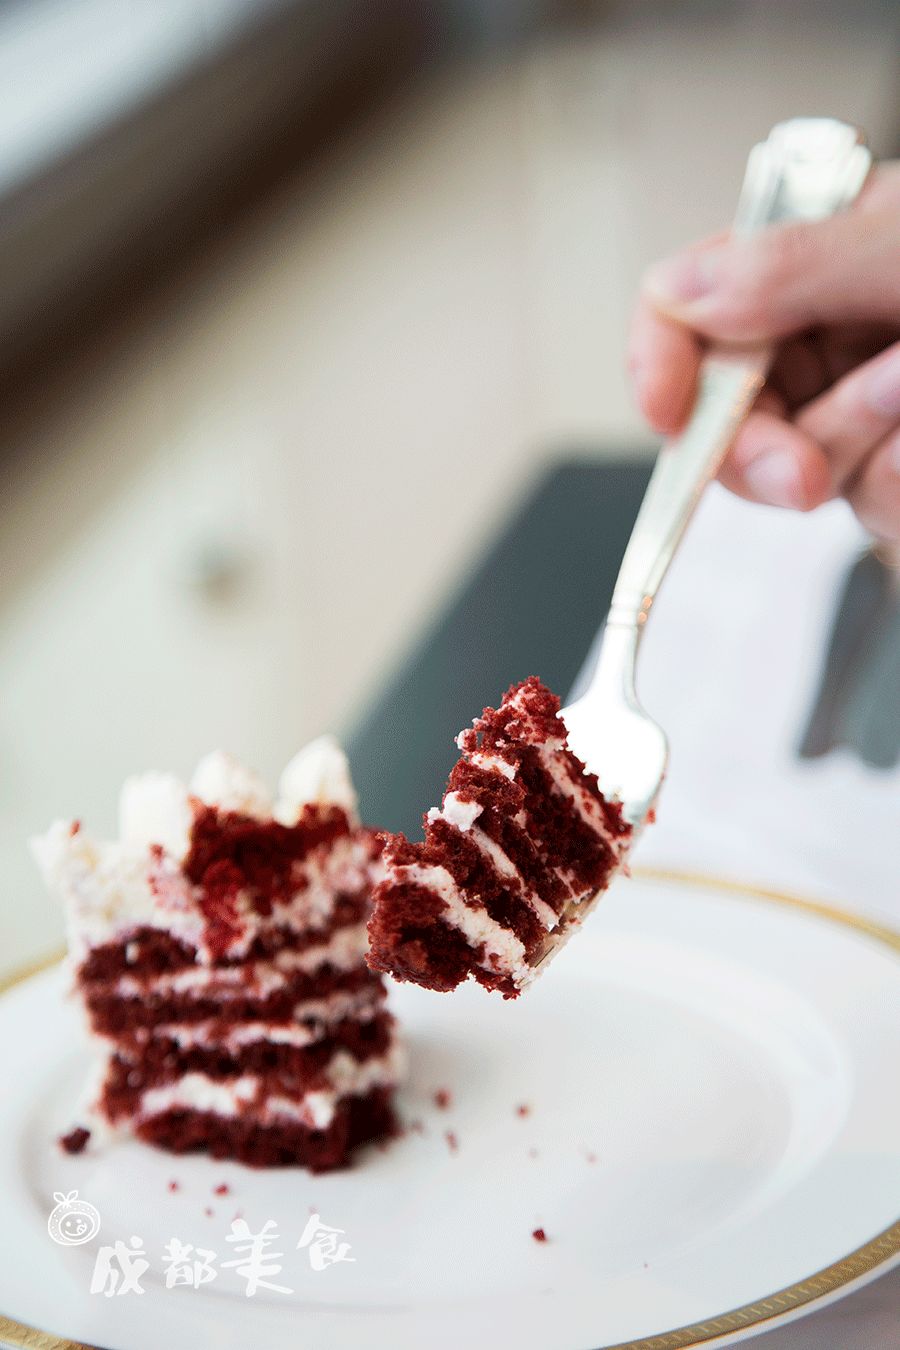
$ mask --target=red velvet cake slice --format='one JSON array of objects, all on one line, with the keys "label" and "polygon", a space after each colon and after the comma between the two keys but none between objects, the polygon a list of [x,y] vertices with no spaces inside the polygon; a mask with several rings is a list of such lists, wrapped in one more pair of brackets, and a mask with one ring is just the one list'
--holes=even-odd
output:
[{"label": "red velvet cake slice", "polygon": [[365,963],[366,931],[378,845],[372,832],[359,828],[346,760],[336,743],[324,737],[296,757],[284,772],[274,807],[257,778],[221,753],[203,760],[188,790],[173,777],[153,774],[130,780],[122,791],[119,840],[97,844],[76,824],[59,822],[34,847],[44,875],[66,906],[71,964],[93,1039],[101,1053],[88,1113],[63,1143],[73,1152],[92,1134],[114,1127],[176,1152],[200,1149],[255,1165],[300,1164],[317,1171],[342,1166],[355,1146],[393,1130],[391,1095],[401,1073],[401,1056],[382,981]]},{"label": "red velvet cake slice", "polygon": [[434,808],[425,816],[425,841],[412,843],[402,835],[387,835],[384,854],[386,875],[375,890],[370,928],[370,967],[435,990],[450,990],[471,975],[484,986],[514,998],[535,975],[537,965],[559,945],[581,921],[624,861],[632,834],[617,804],[604,798],[595,778],[567,747],[558,698],[532,676],[507,692],[497,710],[488,708],[457,740],[463,755],[451,773],[441,809]]}]

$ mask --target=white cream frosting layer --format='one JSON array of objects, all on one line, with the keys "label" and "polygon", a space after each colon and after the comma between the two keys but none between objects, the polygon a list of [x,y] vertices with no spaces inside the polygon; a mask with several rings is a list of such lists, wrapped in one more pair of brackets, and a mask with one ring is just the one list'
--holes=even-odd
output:
[{"label": "white cream frosting layer", "polygon": [[75,830],[66,822],[56,822],[44,836],[32,841],[32,849],[49,889],[62,900],[66,912],[70,953],[77,965],[89,949],[142,926],[163,928],[191,945],[200,946],[204,930],[203,918],[194,901],[193,888],[174,863],[160,866],[160,883],[155,889],[149,881],[151,859],[146,848],[129,842],[95,842],[82,829]]},{"label": "white cream frosting layer", "polygon": [[[201,949],[205,923],[196,903],[196,892],[181,872],[189,847],[195,800],[262,819],[274,816],[285,825],[297,822],[306,804],[337,805],[355,821],[355,795],[346,758],[333,738],[321,737],[292,760],[283,774],[275,806],[257,776],[220,751],[203,758],[189,788],[169,774],[149,773],[125,781],[120,800],[120,838],[112,841],[96,841],[74,823],[57,821],[46,834],[32,841],[33,852],[50,890],[62,900],[67,912],[70,947],[77,962],[89,948],[115,939],[141,926],[158,927]],[[264,920],[238,899],[238,911],[246,921],[246,929],[232,951],[237,956],[261,927],[277,923],[300,928],[324,926],[331,915],[336,891],[354,891],[366,884],[368,864],[365,846],[349,838],[312,852],[297,868],[297,890],[288,903],[276,906],[270,920]]]},{"label": "white cream frosting layer", "polygon": [[276,1123],[279,1118],[292,1120],[316,1129],[324,1129],[331,1123],[340,1100],[348,1096],[363,1095],[375,1087],[395,1085],[403,1078],[407,1056],[396,1041],[385,1054],[359,1062],[345,1050],[338,1051],[329,1062],[326,1072],[328,1087],[304,1093],[299,1099],[267,1094],[265,1080],[250,1074],[231,1079],[217,1080],[196,1072],[186,1074],[166,1085],[148,1089],[141,1096],[135,1119],[141,1121],[174,1109],[208,1112],[227,1118],[249,1113],[261,1124]]},{"label": "white cream frosting layer", "polygon": [[324,735],[311,742],[288,763],[279,780],[279,792],[274,814],[283,823],[292,824],[298,819],[304,806],[311,803],[322,805],[337,805],[345,811],[354,824],[357,819],[357,796],[352,781],[348,760],[336,739],[329,735]]},{"label": "white cream frosting layer", "polygon": [[391,875],[399,882],[407,882],[419,885],[437,894],[443,902],[442,921],[462,932],[471,946],[483,944],[485,953],[484,965],[489,968],[510,973],[515,980],[524,977],[529,968],[526,962],[524,945],[511,931],[492,919],[485,909],[466,905],[451,874],[441,866],[413,864],[403,864],[391,867]]},{"label": "white cream frosting layer", "polygon": [[457,792],[448,792],[444,798],[442,808],[432,807],[428,813],[429,820],[442,819],[462,832],[470,832],[475,821],[482,812],[482,808],[480,804],[474,801],[461,799]]},{"label": "white cream frosting layer", "polygon": [[[482,813],[482,806],[475,801],[462,799],[457,792],[448,792],[444,798],[442,808],[431,808],[427,814],[430,821],[443,820],[452,827],[465,834],[501,875],[510,883],[512,889],[520,893],[548,931],[552,930],[558,921],[555,913],[525,881],[518,868],[496,842],[483,830],[475,826],[475,822]],[[482,767],[494,769],[502,765],[504,776],[511,777],[505,770],[514,768],[503,760],[482,758]]]},{"label": "white cream frosting layer", "polygon": [[186,787],[173,775],[154,771],[125,779],[120,793],[119,810],[119,838],[122,845],[143,851],[156,844],[173,858],[180,861],[188,853],[194,814]]},{"label": "white cream frosting layer", "polygon": [[260,1021],[232,1023],[223,1030],[220,1021],[192,1023],[167,1023],[154,1027],[148,1038],[164,1038],[174,1040],[181,1048],[217,1046],[232,1052],[261,1041],[268,1043],[302,1047],[316,1043],[329,1033],[329,1027],[347,1018],[361,1023],[371,1021],[382,1009],[383,1003],[371,990],[351,992],[338,990],[323,999],[305,1001],[295,1006],[292,1022],[272,1022]]},{"label": "white cream frosting layer", "polygon": [[206,804],[228,812],[234,812],[262,820],[272,817],[273,807],[271,795],[263,781],[254,773],[225,752],[215,751],[205,756],[198,764],[191,779],[189,792]]},{"label": "white cream frosting layer", "polygon": [[602,837],[617,857],[627,851],[628,836],[617,837],[611,831],[601,807],[594,797],[575,780],[570,772],[567,764],[558,758],[558,753],[543,747],[536,747],[542,766],[560,793],[569,799],[583,819],[595,833]]},{"label": "white cream frosting layer", "polygon": [[282,989],[297,972],[310,974],[327,964],[341,971],[349,971],[362,965],[367,943],[365,923],[336,930],[327,942],[299,951],[284,949],[268,959],[232,966],[191,965],[179,970],[160,974],[120,976],[115,985],[116,994],[123,997],[142,996],[150,983],[155,994],[196,992],[220,998],[265,996]]}]

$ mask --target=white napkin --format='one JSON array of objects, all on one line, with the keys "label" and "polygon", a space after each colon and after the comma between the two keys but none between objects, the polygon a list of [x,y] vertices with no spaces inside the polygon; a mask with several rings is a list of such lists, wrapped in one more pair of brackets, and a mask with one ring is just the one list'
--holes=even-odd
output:
[{"label": "white napkin", "polygon": [[797,759],[796,748],[817,690],[837,602],[847,570],[869,541],[844,503],[835,502],[807,516],[743,503],[714,484],[706,494],[657,601],[645,636],[639,669],[639,694],[647,709],[666,728],[671,744],[670,774],[660,799],[657,824],[645,832],[635,861],[704,871],[835,900],[847,907],[895,922],[900,918],[900,773],[871,769],[844,749],[814,761]]}]

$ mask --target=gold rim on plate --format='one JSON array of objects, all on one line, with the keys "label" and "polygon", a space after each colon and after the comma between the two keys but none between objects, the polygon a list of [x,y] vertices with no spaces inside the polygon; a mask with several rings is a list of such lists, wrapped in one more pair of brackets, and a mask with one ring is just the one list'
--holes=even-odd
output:
[{"label": "gold rim on plate", "polygon": [[[766,1322],[774,1325],[787,1314],[802,1309],[873,1273],[900,1254],[900,1219],[894,1224],[840,1260],[802,1280],[755,1301],[703,1321],[638,1339],[598,1348],[602,1350],[712,1350],[715,1341],[738,1332],[765,1328]],[[697,887],[782,905],[853,930],[886,946],[900,957],[900,932],[831,904],[801,898],[785,892],[689,872],[650,868],[635,868],[636,878]],[[96,1348],[33,1328],[0,1314],[0,1339],[23,1350],[92,1350]],[[57,964],[63,953],[57,952],[0,980],[0,995]]]}]

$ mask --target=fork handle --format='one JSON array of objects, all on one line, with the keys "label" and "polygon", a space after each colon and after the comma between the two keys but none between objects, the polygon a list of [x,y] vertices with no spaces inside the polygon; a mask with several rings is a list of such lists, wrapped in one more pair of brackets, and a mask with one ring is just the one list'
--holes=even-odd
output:
[{"label": "fork handle", "polygon": [[[640,633],[670,562],[707,483],[713,478],[764,382],[773,355],[769,346],[712,348],[701,365],[698,394],[690,420],[684,432],[661,449],[624,556],[607,619],[607,627],[628,627]],[[822,219],[850,205],[858,194],[871,166],[871,157],[857,129],[832,119],[800,118],[777,125],[767,140],[751,150],[732,233],[744,238],[773,223]]]}]

